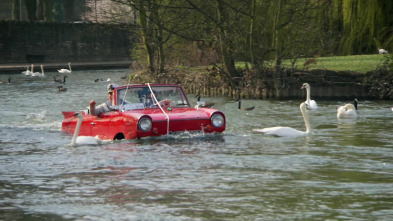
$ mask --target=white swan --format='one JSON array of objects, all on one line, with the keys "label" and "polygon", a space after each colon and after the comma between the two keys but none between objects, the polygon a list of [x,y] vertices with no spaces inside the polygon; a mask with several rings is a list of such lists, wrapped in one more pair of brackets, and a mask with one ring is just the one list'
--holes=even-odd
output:
[{"label": "white swan", "polygon": [[43,67],[43,65],[40,65],[41,69],[41,73],[39,72],[31,73],[31,76],[34,77],[44,77],[45,75]]},{"label": "white swan", "polygon": [[72,72],[71,65],[70,61],[68,64],[69,68],[70,69],[62,69],[58,70],[59,73],[64,74],[68,74]]},{"label": "white swan", "polygon": [[337,108],[337,118],[341,119],[348,118],[353,119],[357,118],[357,104],[358,100],[356,98],[354,101],[354,104],[350,104],[350,103],[344,105]]},{"label": "white swan", "polygon": [[73,115],[79,118],[78,119],[77,123],[71,143],[72,146],[81,145],[98,145],[102,143],[102,142],[98,137],[86,136],[78,136],[83,119],[83,114],[79,112],[77,112]]},{"label": "white swan", "polygon": [[22,74],[25,75],[31,75],[31,73],[28,66],[26,66],[26,71],[22,71]]},{"label": "white swan", "polygon": [[302,89],[306,88],[307,94],[306,100],[307,108],[307,109],[311,110],[315,110],[318,109],[318,106],[316,102],[314,101],[316,100],[311,100],[310,97],[311,89],[309,84],[308,83],[304,83],[301,88]]},{"label": "white swan", "polygon": [[40,72],[34,72],[34,64],[32,64],[31,67],[31,74],[29,75],[33,76],[37,76],[41,74]]},{"label": "white swan", "polygon": [[280,126],[267,128],[259,129],[253,129],[254,132],[261,132],[268,135],[271,135],[283,137],[294,137],[303,136],[307,135],[311,133],[311,128],[306,110],[307,103],[303,102],[300,105],[300,109],[302,113],[303,117],[306,127],[306,131],[300,131],[296,129],[288,127],[282,127]]},{"label": "white swan", "polygon": [[34,66],[35,65],[31,64],[31,70],[29,70],[27,69],[25,73],[26,76],[31,76],[32,72],[33,73]]}]

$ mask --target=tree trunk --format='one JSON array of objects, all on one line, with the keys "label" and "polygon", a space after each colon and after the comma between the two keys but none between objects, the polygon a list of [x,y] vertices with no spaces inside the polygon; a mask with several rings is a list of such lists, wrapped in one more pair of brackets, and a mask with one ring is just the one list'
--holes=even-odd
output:
[{"label": "tree trunk", "polygon": [[25,4],[27,16],[27,19],[30,21],[36,21],[36,11],[37,9],[36,0],[25,0]]},{"label": "tree trunk", "polygon": [[141,32],[142,42],[145,50],[147,54],[147,59],[148,67],[151,73],[153,73],[155,72],[154,63],[154,57],[152,48],[148,42],[147,18],[147,12],[144,5],[142,0],[139,0],[139,21]]},{"label": "tree trunk", "polygon": [[65,0],[67,1],[63,1],[64,15],[64,21],[67,22],[72,22],[74,18],[74,7],[73,9],[74,4],[74,0]]},{"label": "tree trunk", "polygon": [[220,48],[223,58],[224,64],[226,68],[228,73],[229,80],[231,83],[233,87],[234,85],[233,78],[241,76],[239,74],[235,67],[235,63],[232,54],[231,49],[232,51],[232,46],[229,35],[227,37],[226,28],[227,28],[225,24],[226,22],[227,17],[225,13],[223,0],[217,0],[218,23],[219,35],[220,44]]},{"label": "tree trunk", "polygon": [[280,96],[280,85],[281,78],[280,80],[281,72],[281,49],[279,43],[279,32],[278,34],[279,28],[280,15],[281,5],[281,0],[278,0],[276,4],[276,12],[273,27],[274,27],[273,32],[273,47],[275,50],[275,67],[273,73],[273,82],[276,95],[277,98],[281,97]]},{"label": "tree trunk", "polygon": [[43,7],[43,0],[37,0],[37,4],[36,17],[38,21],[43,21],[44,19],[43,12],[44,14]]},{"label": "tree trunk", "polygon": [[43,13],[44,21],[47,22],[52,22],[53,20],[53,10],[52,12],[53,6],[53,0],[42,0],[43,2]]},{"label": "tree trunk", "polygon": [[12,20],[18,21],[21,20],[21,16],[20,3],[19,5],[20,1],[21,0],[13,0],[12,9]]}]

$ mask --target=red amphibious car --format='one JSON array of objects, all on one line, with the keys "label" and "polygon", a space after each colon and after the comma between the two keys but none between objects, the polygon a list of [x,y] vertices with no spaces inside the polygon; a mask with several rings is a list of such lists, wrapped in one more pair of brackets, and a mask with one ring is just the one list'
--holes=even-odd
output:
[{"label": "red amphibious car", "polygon": [[[114,91],[112,111],[98,114],[98,116],[83,113],[83,119],[79,133],[80,136],[93,136],[103,140],[126,139],[131,139],[164,135],[182,132],[222,133],[226,128],[225,115],[221,111],[211,108],[197,107],[191,107],[186,94],[181,86],[174,84],[139,84],[116,87]],[[74,134],[78,119],[73,115],[77,112],[63,112],[64,118],[62,125],[62,131],[69,134]]]}]

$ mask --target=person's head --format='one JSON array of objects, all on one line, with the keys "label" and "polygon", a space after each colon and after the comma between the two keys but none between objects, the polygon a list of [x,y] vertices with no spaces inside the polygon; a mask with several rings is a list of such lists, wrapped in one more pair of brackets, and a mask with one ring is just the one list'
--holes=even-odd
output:
[{"label": "person's head", "polygon": [[108,90],[108,98],[111,102],[112,101],[113,95],[113,90]]}]

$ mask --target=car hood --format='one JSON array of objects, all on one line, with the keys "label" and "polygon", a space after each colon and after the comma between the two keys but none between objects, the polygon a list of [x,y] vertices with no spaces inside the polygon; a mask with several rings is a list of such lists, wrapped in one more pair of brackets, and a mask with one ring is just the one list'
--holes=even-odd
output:
[{"label": "car hood", "polygon": [[[217,110],[209,108],[197,108],[199,109],[193,108],[167,108],[169,109],[164,109],[165,112],[168,116],[170,120],[174,120],[203,119],[209,119],[213,113],[217,112],[221,112]],[[145,109],[143,110],[139,110],[125,111],[124,114],[133,116],[134,117],[139,118],[143,116],[147,115],[151,117],[153,121],[162,121],[167,120],[165,114],[160,110],[162,109]]]}]

